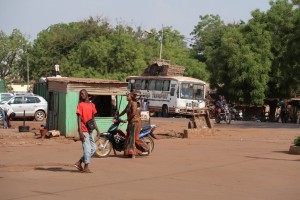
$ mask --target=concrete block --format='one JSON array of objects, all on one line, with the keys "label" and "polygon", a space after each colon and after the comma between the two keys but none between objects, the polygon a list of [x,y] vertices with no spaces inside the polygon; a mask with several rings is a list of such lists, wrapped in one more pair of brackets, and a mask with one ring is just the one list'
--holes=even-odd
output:
[{"label": "concrete block", "polygon": [[300,146],[291,145],[289,151],[290,154],[295,154],[300,155]]},{"label": "concrete block", "polygon": [[214,134],[214,129],[208,128],[196,128],[194,129],[184,129],[183,138],[193,138],[209,136],[213,136]]}]

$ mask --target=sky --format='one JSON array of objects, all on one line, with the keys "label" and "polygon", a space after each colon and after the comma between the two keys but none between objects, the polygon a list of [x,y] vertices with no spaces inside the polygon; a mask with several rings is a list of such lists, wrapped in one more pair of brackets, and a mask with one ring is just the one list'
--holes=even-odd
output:
[{"label": "sky", "polygon": [[269,0],[0,0],[0,30],[4,31],[9,36],[13,29],[19,29],[25,36],[28,40],[33,41],[39,32],[46,29],[53,24],[75,22],[98,16],[105,18],[114,26],[120,22],[129,25],[134,28],[140,26],[146,30],[154,28],[158,30],[165,26],[170,26],[177,30],[187,38],[191,38],[190,34],[200,20],[199,16],[208,14],[219,15],[225,23],[233,23],[242,20],[246,22],[251,18],[251,11],[258,9],[264,12],[270,9]]}]

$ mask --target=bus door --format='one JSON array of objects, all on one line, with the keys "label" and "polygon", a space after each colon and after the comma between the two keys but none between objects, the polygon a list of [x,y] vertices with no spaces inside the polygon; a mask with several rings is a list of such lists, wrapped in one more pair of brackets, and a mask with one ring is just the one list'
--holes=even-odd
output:
[{"label": "bus door", "polygon": [[175,81],[171,81],[170,86],[170,107],[175,107],[176,105],[177,97],[178,89],[178,85]]}]

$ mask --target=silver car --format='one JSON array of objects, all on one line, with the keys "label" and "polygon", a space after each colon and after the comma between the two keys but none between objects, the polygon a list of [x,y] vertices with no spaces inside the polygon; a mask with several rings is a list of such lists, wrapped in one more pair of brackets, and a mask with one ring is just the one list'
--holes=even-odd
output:
[{"label": "silver car", "polygon": [[13,97],[9,97],[4,99],[0,102],[0,107],[2,107],[5,111],[9,108],[11,108],[16,115],[15,117],[18,118],[23,118],[25,115],[25,118],[33,118],[37,121],[42,121],[46,118],[47,114],[48,104],[46,100],[42,97],[37,95],[14,95]]},{"label": "silver car", "polygon": [[9,97],[12,97],[14,95],[11,93],[0,93],[0,101],[3,101],[1,100],[5,99]]}]

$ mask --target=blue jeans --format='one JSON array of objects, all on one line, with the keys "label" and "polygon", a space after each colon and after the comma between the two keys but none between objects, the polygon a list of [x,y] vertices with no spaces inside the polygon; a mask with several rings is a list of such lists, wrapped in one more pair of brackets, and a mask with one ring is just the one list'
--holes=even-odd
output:
[{"label": "blue jeans", "polygon": [[84,136],[85,136],[85,140],[82,144],[84,154],[81,158],[81,161],[85,163],[85,164],[89,164],[91,162],[91,158],[95,152],[95,144],[92,132],[90,135],[88,132],[83,132]]},{"label": "blue jeans", "polygon": [[7,128],[6,115],[5,111],[1,109],[2,119],[3,124],[3,128]]}]

